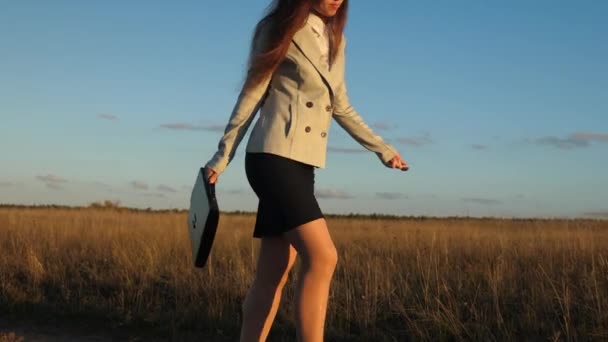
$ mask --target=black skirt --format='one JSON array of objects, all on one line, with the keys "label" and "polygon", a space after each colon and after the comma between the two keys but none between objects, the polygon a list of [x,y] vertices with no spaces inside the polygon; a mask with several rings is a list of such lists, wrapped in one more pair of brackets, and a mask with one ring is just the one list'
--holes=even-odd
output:
[{"label": "black skirt", "polygon": [[259,200],[253,237],[258,238],[269,236],[278,236],[285,232],[310,221],[324,217],[314,195],[314,166],[296,161],[285,157],[268,153],[255,153],[247,152],[245,158],[245,171],[249,183]]}]

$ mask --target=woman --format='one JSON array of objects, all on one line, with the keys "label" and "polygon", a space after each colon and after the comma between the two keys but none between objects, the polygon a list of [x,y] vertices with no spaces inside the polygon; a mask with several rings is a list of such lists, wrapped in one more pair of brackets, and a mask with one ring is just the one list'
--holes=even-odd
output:
[{"label": "woman", "polygon": [[302,265],[297,287],[295,303],[298,341],[322,341],[323,337],[329,288],[337,260],[337,253],[331,238],[323,215],[314,196],[314,168],[324,168],[329,128],[332,117],[357,141],[367,149],[376,153],[385,166],[407,170],[408,166],[395,149],[370,129],[349,103],[344,80],[344,55],[345,39],[343,35],[349,0],[275,0],[270,7],[269,12],[257,25],[254,33],[246,80],[218,146],[218,150],[205,166],[209,182],[215,183],[232,159],[238,146],[259,109],[261,113],[253,128],[246,147],[245,168],[248,181],[259,200],[253,236],[261,239],[261,243],[255,279],[244,301],[241,341],[265,341],[278,308],[283,287],[297,255],[301,256]]}]

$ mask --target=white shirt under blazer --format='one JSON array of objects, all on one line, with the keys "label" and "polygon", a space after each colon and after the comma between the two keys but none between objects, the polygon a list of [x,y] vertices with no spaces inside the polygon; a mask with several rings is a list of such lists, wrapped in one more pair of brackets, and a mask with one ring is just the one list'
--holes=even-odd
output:
[{"label": "white shirt under blazer", "polygon": [[[316,18],[309,17],[306,25],[295,33],[284,60],[272,76],[250,89],[242,88],[218,146],[218,150],[205,166],[221,174],[232,160],[237,148],[259,109],[259,117],[254,126],[246,146],[246,152],[263,152],[275,154],[320,168],[325,168],[328,136],[332,117],[362,146],[375,153],[386,167],[397,152],[393,146],[387,143],[369,127],[351,105],[348,98],[344,77],[345,63],[344,51],[346,40],[344,36],[335,61],[330,69],[326,62],[327,54],[322,51],[319,41],[319,30],[325,28],[319,26]],[[264,28],[254,42],[253,54],[258,52],[264,41]]]},{"label": "white shirt under blazer", "polygon": [[330,51],[329,42],[329,34],[328,27],[320,17],[311,12],[307,20],[307,24],[311,26],[317,37],[316,41],[318,43],[321,54],[321,63],[324,68],[329,69],[329,55]]}]

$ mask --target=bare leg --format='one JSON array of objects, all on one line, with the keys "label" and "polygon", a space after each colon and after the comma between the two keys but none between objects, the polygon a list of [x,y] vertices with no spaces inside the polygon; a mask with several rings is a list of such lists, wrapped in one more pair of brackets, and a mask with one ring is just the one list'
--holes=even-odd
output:
[{"label": "bare leg", "polygon": [[248,292],[243,304],[243,319],[240,338],[240,342],[251,341],[265,341],[268,335],[278,309],[280,302],[283,288],[288,278],[289,271],[292,267],[296,259],[297,254],[295,249],[291,246],[289,242],[282,237],[265,237],[261,239],[260,250],[257,265],[256,276]]},{"label": "bare leg", "polygon": [[283,234],[285,238],[293,245],[302,259],[301,272],[298,276],[298,285],[296,291],[295,306],[297,327],[297,340],[301,342],[322,342],[323,340],[327,307],[330,285],[337,262],[337,252],[330,235],[324,217],[297,227]]}]

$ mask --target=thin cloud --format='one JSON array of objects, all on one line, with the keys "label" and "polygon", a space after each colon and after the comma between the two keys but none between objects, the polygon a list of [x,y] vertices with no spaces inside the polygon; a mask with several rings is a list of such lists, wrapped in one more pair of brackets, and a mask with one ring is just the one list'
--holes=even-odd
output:
[{"label": "thin cloud", "polygon": [[502,203],[502,201],[496,199],[480,198],[462,198],[462,201],[469,203],[479,204],[484,205],[497,205]]},{"label": "thin cloud", "polygon": [[164,192],[168,192],[173,193],[177,192],[177,190],[169,186],[161,184],[157,188],[158,191]]},{"label": "thin cloud", "polygon": [[101,119],[113,121],[117,121],[118,119],[119,118],[114,115],[105,113],[101,114],[98,114],[97,117]]},{"label": "thin cloud", "polygon": [[142,181],[133,181],[130,183],[132,187],[138,190],[148,190],[149,188],[148,184]]},{"label": "thin cloud", "polygon": [[143,197],[158,198],[164,198],[166,197],[165,194],[161,193],[143,193],[139,195]]},{"label": "thin cloud", "polygon": [[330,152],[342,153],[349,154],[354,154],[359,153],[366,152],[366,150],[359,148],[346,148],[342,147],[328,146],[327,150]]},{"label": "thin cloud", "polygon": [[329,199],[349,199],[354,197],[340,190],[335,189],[323,188],[322,188],[320,189],[315,190],[315,195],[320,198]]},{"label": "thin cloud", "polygon": [[576,132],[571,135],[571,138],[576,139],[591,141],[608,142],[608,134],[595,133],[591,132]]},{"label": "thin cloud", "polygon": [[52,174],[46,174],[48,175],[40,176],[36,176],[36,179],[42,181],[46,186],[48,188],[56,190],[60,190],[63,189],[63,184],[67,183],[67,180],[56,175]]},{"label": "thin cloud", "polygon": [[1,183],[0,181],[0,187],[10,187],[15,185],[14,183],[6,181],[2,181]]},{"label": "thin cloud", "polygon": [[547,136],[536,139],[534,142],[538,145],[541,145],[553,147],[559,149],[568,149],[581,148],[589,146],[590,144],[588,140],[576,139],[572,137],[565,138],[561,138],[552,136]]},{"label": "thin cloud", "polygon": [[487,145],[477,144],[472,144],[471,147],[472,149],[479,150],[484,150],[488,148],[488,146]]},{"label": "thin cloud", "polygon": [[60,183],[56,183],[48,182],[46,183],[45,183],[48,188],[56,190],[62,190],[63,188],[63,187]]},{"label": "thin cloud", "polygon": [[169,123],[165,124],[161,124],[159,127],[172,130],[195,131],[205,131],[220,132],[224,132],[225,129],[225,125],[217,124],[199,125],[195,125],[187,123]]},{"label": "thin cloud", "polygon": [[593,211],[585,212],[584,215],[586,216],[590,216],[600,218],[608,218],[608,210],[604,210],[606,211]]},{"label": "thin cloud", "polygon": [[36,180],[37,179],[46,183],[55,183],[53,184],[61,183],[65,183],[68,181],[67,180],[55,175],[51,174],[48,174],[44,176],[36,176]]},{"label": "thin cloud", "polygon": [[397,142],[401,144],[410,146],[415,147],[420,147],[434,143],[430,136],[430,134],[426,134],[422,136],[412,137],[400,137],[396,138]]},{"label": "thin cloud", "polygon": [[383,199],[391,200],[402,199],[400,198],[405,198],[404,194],[395,192],[377,192],[376,195],[376,197]]},{"label": "thin cloud", "polygon": [[384,122],[376,122],[369,125],[373,128],[379,130],[390,130],[397,127],[398,126],[394,124],[392,125],[388,123]]},{"label": "thin cloud", "polygon": [[98,181],[94,181],[90,183],[92,185],[99,188],[108,189],[112,187],[111,185]]},{"label": "thin cloud", "polygon": [[547,136],[538,138],[532,141],[538,145],[542,145],[552,147],[559,149],[567,149],[584,148],[590,146],[592,142],[608,142],[608,134],[597,133],[591,132],[583,132],[579,131],[571,134],[564,138],[553,136]]}]

